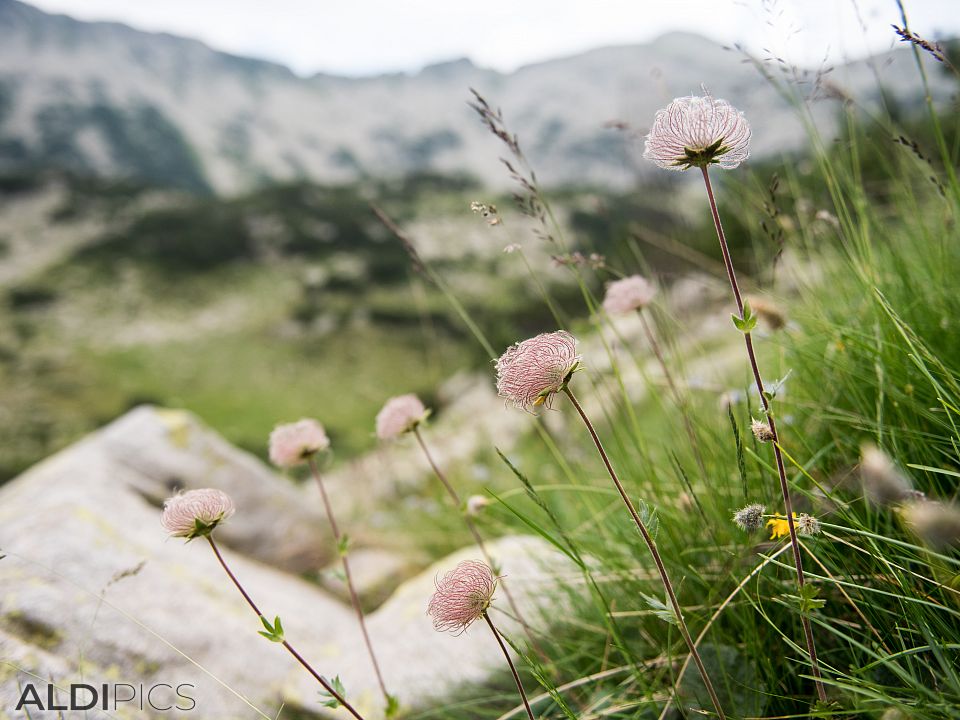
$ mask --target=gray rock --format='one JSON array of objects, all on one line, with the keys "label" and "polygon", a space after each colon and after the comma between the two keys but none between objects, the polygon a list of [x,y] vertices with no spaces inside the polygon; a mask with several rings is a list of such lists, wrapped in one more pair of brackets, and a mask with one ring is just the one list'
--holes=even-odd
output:
[{"label": "gray rock", "polygon": [[[414,564],[411,559],[393,551],[376,548],[362,548],[350,551],[349,560],[354,585],[364,608],[369,609],[379,606],[401,581],[410,576]],[[341,561],[338,557],[330,563],[320,575],[320,581],[324,588],[334,594],[344,602],[350,602],[349,592],[343,577]]]},{"label": "gray rock", "polygon": [[[472,545],[440,560],[399,587],[385,604],[367,617],[368,628],[376,648],[388,689],[397,696],[405,707],[423,707],[432,701],[446,697],[463,685],[484,682],[494,673],[507,672],[500,648],[483,623],[476,623],[459,637],[435,631],[425,611],[437,576],[453,568],[462,560],[482,558]],[[556,586],[558,574],[574,572],[569,561],[540,539],[526,536],[511,536],[488,542],[488,548],[499,565],[525,618],[536,631],[548,627],[547,613],[551,608],[556,613],[559,594],[550,593],[550,588]],[[365,653],[358,643],[345,650],[335,665],[352,698],[356,698],[368,719],[379,718],[380,702]],[[523,631],[519,624],[498,609],[508,607],[501,591],[495,599],[491,616],[501,631],[522,642]]]},{"label": "gray rock", "polygon": [[128,413],[89,439],[113,464],[128,471],[124,473],[127,484],[158,505],[175,491],[209,487],[221,488],[232,497],[238,509],[237,519],[224,526],[219,535],[224,543],[247,555],[286,569],[301,571],[317,567],[332,556],[334,548],[329,539],[328,525],[319,502],[304,502],[301,489],[273,472],[255,457],[231,445],[187,411],[142,406]]},{"label": "gray rock", "polygon": [[[0,490],[0,589],[0,706],[18,720],[27,716],[13,711],[20,684],[50,677],[61,688],[76,682],[123,682],[147,688],[159,683],[193,685],[185,691],[196,701],[196,716],[206,720],[275,717],[282,704],[320,715],[319,686],[281,647],[258,636],[259,624],[202,540],[186,543],[166,538],[159,524],[159,509],[150,499],[164,495],[169,477],[189,487],[204,485],[224,487],[238,499],[238,514],[217,531],[226,561],[267,616],[281,615],[288,639],[325,676],[341,675],[350,696],[369,720],[381,717],[382,704],[352,610],[319,587],[275,566],[285,556],[272,547],[255,546],[244,533],[287,549],[291,540],[275,530],[287,512],[306,527],[310,509],[290,508],[258,512],[257,497],[278,491],[283,503],[299,497],[270,486],[282,482],[254,459],[230,446],[185,414],[139,408],[109,427],[36,466]],[[434,632],[425,611],[436,574],[477,553],[471,548],[444,559],[404,584],[369,617],[369,628],[390,689],[408,706],[420,706],[503,668],[498,647],[481,626],[458,638]],[[539,624],[548,575],[564,570],[556,552],[535,538],[511,537],[489,543],[529,621]],[[155,717],[132,703],[111,713],[115,717]],[[514,622],[498,613],[498,621],[506,633],[518,632]]]}]

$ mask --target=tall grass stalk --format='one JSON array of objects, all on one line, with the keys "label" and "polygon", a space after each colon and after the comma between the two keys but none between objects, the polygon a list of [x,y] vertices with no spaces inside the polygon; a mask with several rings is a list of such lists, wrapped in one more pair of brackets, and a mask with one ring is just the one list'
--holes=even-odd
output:
[{"label": "tall grass stalk", "polygon": [[[801,591],[805,584],[801,549],[793,515],[793,505],[783,459],[779,444],[779,437],[771,403],[765,390],[754,349],[751,332],[747,329],[743,333],[746,349],[754,379],[769,429],[771,433],[780,487],[789,530],[798,587]],[[740,290],[725,234],[722,225],[707,166],[703,165],[701,169],[714,223],[721,249],[728,277],[741,320],[746,321],[744,302]],[[812,627],[806,613],[801,613],[801,620],[818,696],[821,702],[827,702],[826,692],[822,681]]]}]

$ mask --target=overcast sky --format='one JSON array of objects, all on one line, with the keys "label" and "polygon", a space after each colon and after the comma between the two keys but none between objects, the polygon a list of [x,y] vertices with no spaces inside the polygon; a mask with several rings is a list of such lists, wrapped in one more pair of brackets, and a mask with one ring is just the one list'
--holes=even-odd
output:
[{"label": "overcast sky", "polygon": [[[319,72],[354,75],[416,70],[433,62],[466,56],[482,66],[508,71],[525,64],[606,45],[644,42],[672,29],[698,32],[726,44],[741,42],[758,54],[768,49],[791,62],[817,66],[826,55],[831,62],[889,48],[895,43],[889,24],[901,22],[895,0],[513,0],[476,0],[470,3],[451,0],[31,0],[37,7],[87,20],[119,20],[142,30],[163,31],[201,39],[217,49],[277,61],[304,75]],[[926,37],[960,35],[960,0],[905,0],[912,28]]]}]

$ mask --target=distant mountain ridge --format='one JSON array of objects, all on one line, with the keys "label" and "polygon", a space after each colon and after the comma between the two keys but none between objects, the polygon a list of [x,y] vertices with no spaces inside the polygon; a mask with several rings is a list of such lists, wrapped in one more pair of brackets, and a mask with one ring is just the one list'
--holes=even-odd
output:
[{"label": "distant mountain ridge", "polygon": [[[303,79],[282,65],[216,51],[196,40],[139,31],[118,23],[89,23],[46,13],[16,0],[0,1],[0,170],[52,166],[105,176],[130,177],[190,190],[232,194],[275,181],[301,179],[332,183],[426,171],[475,175],[488,184],[501,187],[507,179],[497,159],[501,150],[466,104],[473,86],[503,111],[542,180],[548,184],[581,183],[621,188],[633,182],[640,168],[638,143],[627,134],[607,127],[609,121],[626,121],[638,132],[645,131],[656,110],[675,96],[699,91],[701,84],[741,107],[754,122],[754,154],[762,155],[803,144],[803,132],[793,113],[770,85],[740,55],[700,36],[676,32],[644,45],[610,47],[523,67],[509,75],[481,68],[464,59],[428,66],[418,73],[351,78],[322,74]],[[886,86],[907,102],[919,96],[912,56],[902,49],[877,58]],[[829,77],[856,97],[876,95],[875,75],[865,60],[837,68]],[[933,79],[937,94],[949,93],[950,83],[935,73]],[[824,105],[819,111],[826,119],[834,110]]]}]

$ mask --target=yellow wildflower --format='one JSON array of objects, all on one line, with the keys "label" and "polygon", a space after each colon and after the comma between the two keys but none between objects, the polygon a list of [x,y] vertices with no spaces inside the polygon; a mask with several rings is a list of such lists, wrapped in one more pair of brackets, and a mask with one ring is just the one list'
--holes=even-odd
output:
[{"label": "yellow wildflower", "polygon": [[[766,526],[771,528],[771,535],[770,539],[774,540],[789,536],[789,523],[785,515],[776,514],[774,518],[767,521]],[[793,512],[793,519],[797,521],[797,513]]]}]

